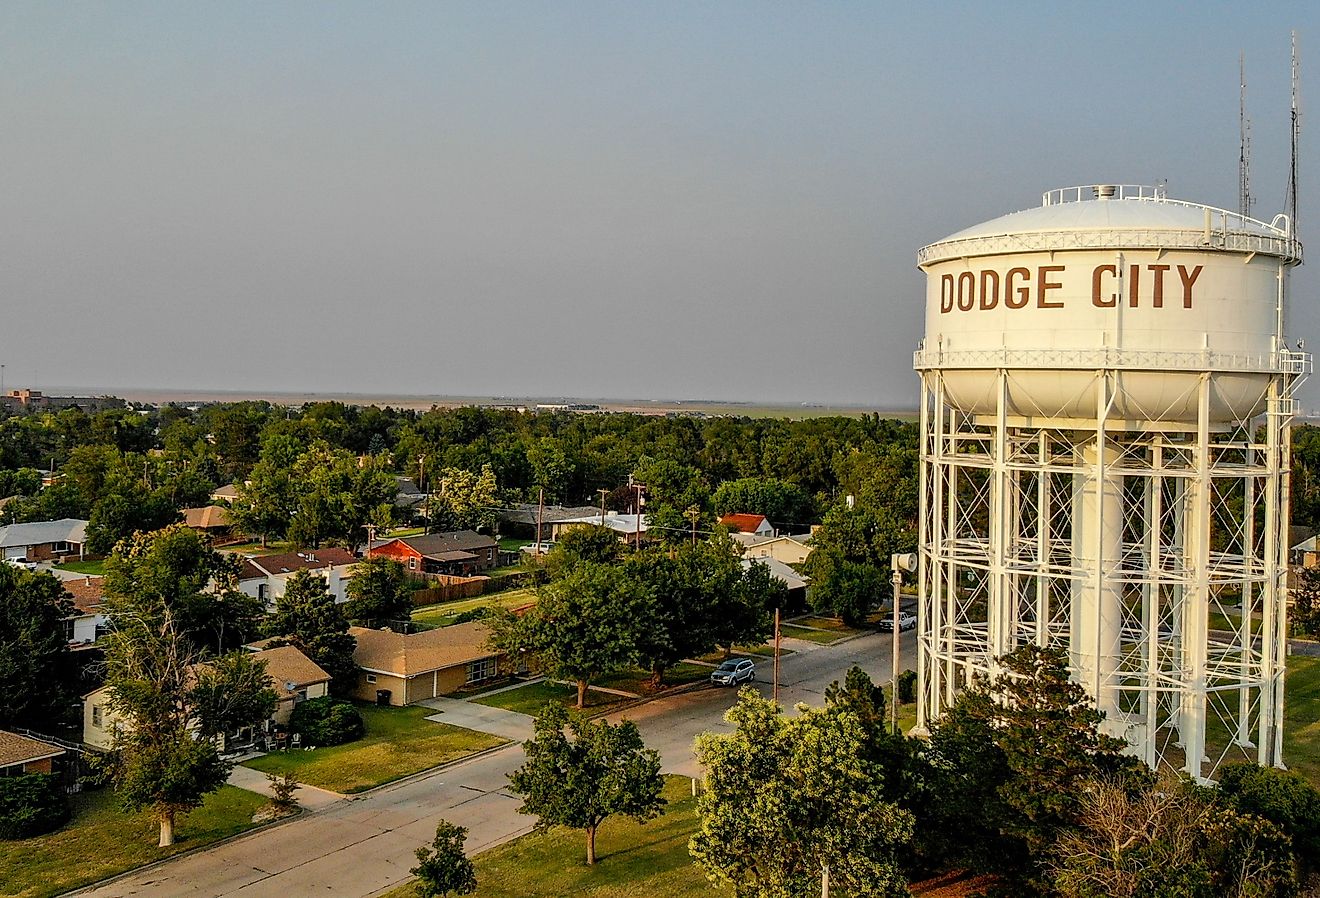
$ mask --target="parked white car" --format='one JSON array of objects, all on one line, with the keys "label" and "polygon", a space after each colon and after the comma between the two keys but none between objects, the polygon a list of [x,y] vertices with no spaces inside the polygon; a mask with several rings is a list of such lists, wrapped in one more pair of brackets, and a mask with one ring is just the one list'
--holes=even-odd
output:
[{"label": "parked white car", "polygon": [[[916,615],[906,611],[900,611],[898,616],[899,630],[904,631],[916,628],[918,621]],[[879,629],[884,632],[892,632],[894,628],[894,622],[892,618],[887,616],[879,622]]]},{"label": "parked white car", "polygon": [[38,566],[36,562],[31,561],[24,557],[8,557],[4,559],[8,564],[28,570],[36,570]]}]

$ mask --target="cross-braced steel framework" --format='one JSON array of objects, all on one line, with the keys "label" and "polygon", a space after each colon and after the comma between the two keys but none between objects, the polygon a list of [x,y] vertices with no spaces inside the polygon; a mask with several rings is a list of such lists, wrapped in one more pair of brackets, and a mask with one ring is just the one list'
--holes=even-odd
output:
[{"label": "cross-braced steel framework", "polygon": [[941,368],[922,367],[922,486],[918,728],[926,728],[969,682],[999,675],[996,659],[1026,643],[1065,649],[1074,676],[1105,714],[1104,730],[1127,739],[1132,752],[1153,768],[1182,770],[1199,779],[1212,778],[1219,765],[1235,758],[1281,766],[1286,607],[1289,429],[1294,410],[1293,390],[1310,367],[1307,355],[1280,351],[1260,370],[1261,400],[1244,421],[1212,421],[1216,370],[1184,370],[1176,374],[1197,397],[1195,420],[1178,422],[1110,420],[1125,368],[1093,368],[1094,421],[1053,421],[1014,414],[1014,369],[983,371],[997,390],[993,414],[970,415],[954,407]]}]

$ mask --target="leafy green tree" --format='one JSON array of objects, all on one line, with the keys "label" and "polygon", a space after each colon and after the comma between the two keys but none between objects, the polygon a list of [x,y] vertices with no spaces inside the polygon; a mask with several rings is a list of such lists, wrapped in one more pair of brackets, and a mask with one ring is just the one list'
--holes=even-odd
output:
[{"label": "leafy green tree", "polygon": [[116,628],[106,639],[106,676],[110,709],[122,718],[123,725],[114,729],[110,773],[126,810],[152,809],[160,823],[160,847],[173,845],[176,816],[200,805],[205,796],[223,785],[231,766],[220,758],[213,740],[196,738],[193,731],[199,720],[191,693],[197,656],[188,639],[176,628],[171,611],[159,598],[143,595],[138,602],[122,601],[116,608]]},{"label": "leafy green tree", "polygon": [[477,882],[474,866],[463,850],[468,830],[442,819],[438,823],[435,835],[430,847],[422,846],[415,851],[419,865],[409,871],[418,878],[417,889],[423,898],[447,898],[452,895],[468,895],[476,890]]},{"label": "leafy green tree", "polygon": [[199,736],[206,738],[223,737],[268,718],[274,710],[278,697],[266,668],[265,662],[244,651],[232,651],[195,668],[195,680],[189,691],[189,699],[193,707]]},{"label": "leafy green tree", "polygon": [[566,576],[539,589],[539,601],[519,617],[503,611],[490,617],[493,645],[513,657],[528,656],[531,663],[551,677],[571,680],[577,684],[577,708],[584,708],[588,686],[592,680],[636,663],[643,629],[652,618],[652,597],[647,588],[619,566],[584,564]]},{"label": "leafy green tree", "polygon": [[612,815],[625,815],[641,822],[658,816],[666,802],[661,794],[663,783],[658,752],[645,748],[636,725],[629,720],[613,725],[604,720],[591,721],[552,702],[535,719],[533,739],[523,743],[527,761],[510,776],[510,790],[524,798],[520,813],[538,816],[536,827],[540,830],[559,825],[586,831],[586,864],[591,865],[596,862],[595,839],[598,826]]},{"label": "leafy green tree", "polygon": [[180,523],[154,532],[138,533],[118,543],[106,564],[105,594],[112,618],[120,606],[134,607],[149,598],[169,608],[176,626],[197,647],[214,647],[216,651],[237,647],[255,634],[257,621],[264,612],[258,601],[236,590],[238,563],[236,557],[215,551],[203,536]]},{"label": "leafy green tree", "polygon": [[869,563],[850,561],[833,550],[817,549],[809,558],[812,581],[810,596],[812,606],[817,612],[836,615],[850,626],[858,626],[864,623],[872,607],[884,596],[887,585],[882,571]]},{"label": "leafy green tree", "polygon": [[1303,567],[1292,572],[1296,579],[1296,585],[1290,590],[1294,603],[1290,616],[1293,628],[1297,633],[1314,638],[1320,637],[1320,568],[1311,568]]},{"label": "leafy green tree", "polygon": [[570,528],[564,532],[545,558],[546,567],[552,577],[557,578],[565,576],[583,564],[613,564],[622,558],[625,548],[616,533],[609,528],[592,524]]},{"label": "leafy green tree", "polygon": [[461,468],[448,467],[440,470],[433,479],[428,500],[432,530],[444,531],[465,529],[491,532],[494,528],[497,508],[502,504],[498,501],[496,479],[492,466],[483,464],[478,475]]},{"label": "leafy green tree", "polygon": [[398,629],[410,622],[413,605],[413,592],[404,568],[399,562],[385,557],[372,557],[359,562],[355,567],[347,588],[349,600],[345,607],[349,619],[363,626],[372,627],[388,625]]},{"label": "leafy green tree", "polygon": [[152,531],[169,525],[179,519],[177,507],[165,496],[150,492],[139,483],[134,482],[123,489],[104,496],[93,505],[86,530],[86,549],[94,555],[108,554],[119,540],[140,531]]},{"label": "leafy green tree", "polygon": [[74,610],[61,583],[49,573],[24,571],[16,566],[0,562],[0,730],[16,726],[37,727],[60,722],[68,717],[76,697],[64,621]]},{"label": "leafy green tree", "polygon": [[286,436],[274,436],[263,442],[260,459],[244,482],[236,484],[238,494],[230,513],[235,528],[241,532],[259,535],[264,548],[271,536],[283,537],[298,506],[298,492],[295,484],[293,470],[302,448],[296,439]]},{"label": "leafy green tree", "polygon": [[1222,803],[1236,812],[1263,818],[1278,826],[1291,841],[1299,864],[1299,879],[1304,882],[1320,870],[1320,790],[1297,773],[1246,763],[1237,763],[1220,769],[1217,795]]},{"label": "leafy green tree", "polygon": [[706,788],[698,802],[699,826],[690,843],[691,854],[713,883],[731,887],[736,898],[793,898],[810,894],[824,878],[853,897],[872,898],[907,895],[909,890],[898,864],[898,851],[912,838],[913,817],[886,797],[883,777],[869,751],[866,728],[853,708],[802,709],[798,717],[784,718],[776,705],[746,688],[725,719],[735,727],[729,734],[705,733],[697,739],[697,756],[706,771]]},{"label": "leafy green tree", "polygon": [[266,633],[277,640],[275,644],[294,645],[332,676],[331,689],[341,695],[351,689],[356,678],[357,668],[353,658],[357,640],[349,632],[348,619],[329,591],[325,578],[299,570],[287,579],[284,594],[277,598],[275,608],[266,621]]},{"label": "leafy green tree", "polygon": [[0,777],[0,840],[26,839],[53,831],[69,819],[70,813],[68,797],[60,778],[53,774],[28,774]]}]

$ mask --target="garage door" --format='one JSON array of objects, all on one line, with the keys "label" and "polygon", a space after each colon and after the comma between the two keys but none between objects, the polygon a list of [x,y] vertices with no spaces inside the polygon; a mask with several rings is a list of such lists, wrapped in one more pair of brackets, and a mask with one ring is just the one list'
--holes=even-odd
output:
[{"label": "garage door", "polygon": [[4,558],[21,558],[26,557],[26,547],[20,546],[16,547],[4,547]]}]

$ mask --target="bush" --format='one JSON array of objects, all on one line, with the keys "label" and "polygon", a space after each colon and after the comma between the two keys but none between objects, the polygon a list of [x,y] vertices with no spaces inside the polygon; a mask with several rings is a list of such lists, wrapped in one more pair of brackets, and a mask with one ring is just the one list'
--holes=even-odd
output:
[{"label": "bush", "polygon": [[331,746],[353,741],[364,736],[365,725],[361,714],[350,703],[327,696],[306,701],[296,706],[291,717],[290,728],[301,735],[303,743],[318,746]]},{"label": "bush", "polygon": [[480,606],[460,613],[455,616],[452,622],[454,624],[459,624],[483,619],[491,615],[491,606]]},{"label": "bush", "polygon": [[898,700],[899,704],[909,704],[916,701],[917,676],[915,671],[908,670],[901,673],[897,682]]},{"label": "bush", "polygon": [[69,818],[70,812],[66,794],[57,776],[50,774],[29,774],[20,776],[0,778],[0,839],[14,840],[40,835],[58,828]]}]

